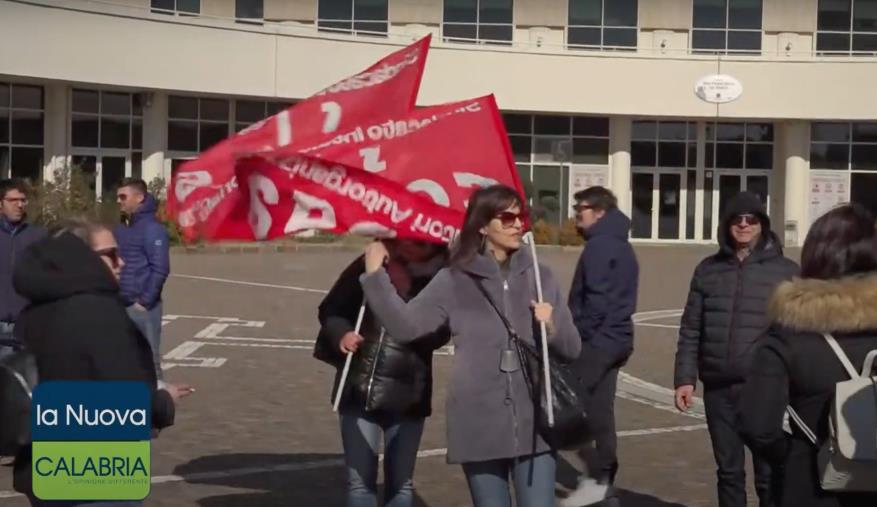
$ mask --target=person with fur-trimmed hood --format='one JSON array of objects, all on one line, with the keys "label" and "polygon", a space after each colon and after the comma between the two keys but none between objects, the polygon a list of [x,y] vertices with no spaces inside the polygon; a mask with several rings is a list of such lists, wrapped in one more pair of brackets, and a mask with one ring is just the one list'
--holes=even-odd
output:
[{"label": "person with fur-trimmed hood", "polygon": [[[768,300],[777,286],[797,274],[798,266],[784,256],[779,239],[771,230],[769,217],[760,198],[753,193],[742,192],[731,199],[724,210],[718,236],[720,247],[719,252],[703,260],[695,270],[681,322],[675,366],[676,407],[681,411],[687,411],[692,405],[697,379],[701,380],[704,386],[703,397],[708,427],[717,466],[717,490],[719,507],[743,507],[747,506],[744,443],[740,435],[739,400],[757,342],[770,326],[767,310]],[[755,485],[761,507],[772,507],[770,468],[766,460],[754,459]]]},{"label": "person with fur-trimmed hood", "polygon": [[848,374],[822,334],[831,334],[856,368],[861,368],[869,351],[877,349],[877,233],[873,216],[861,206],[853,204],[836,208],[820,218],[811,227],[803,248],[801,277],[780,285],[770,302],[769,314],[777,326],[764,339],[754,358],[752,369],[742,396],[742,423],[744,436],[755,451],[783,469],[778,505],[785,507],[860,507],[877,505],[877,494],[833,494],[821,490],[817,473],[817,446],[811,443],[797,424],[791,424],[792,436],[783,432],[783,420],[787,405],[791,406],[806,426],[814,432],[820,445],[829,435],[827,418],[837,382],[849,380]]}]

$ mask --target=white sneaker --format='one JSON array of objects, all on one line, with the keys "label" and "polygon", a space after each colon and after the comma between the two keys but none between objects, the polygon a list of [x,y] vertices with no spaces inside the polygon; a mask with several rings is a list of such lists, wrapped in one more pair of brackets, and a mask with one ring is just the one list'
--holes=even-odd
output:
[{"label": "white sneaker", "polygon": [[566,498],[560,501],[561,507],[582,507],[596,504],[604,500],[607,496],[609,486],[605,484],[600,484],[595,480],[590,478],[586,478],[580,481],[576,489]]}]

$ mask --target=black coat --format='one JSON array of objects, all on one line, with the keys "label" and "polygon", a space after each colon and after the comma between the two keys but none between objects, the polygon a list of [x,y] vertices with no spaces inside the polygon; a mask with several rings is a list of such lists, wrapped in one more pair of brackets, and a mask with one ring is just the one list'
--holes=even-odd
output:
[{"label": "black coat", "polygon": [[[381,340],[381,327],[371,311],[367,308],[360,333],[365,340],[354,355],[339,410],[353,409],[417,417],[428,417],[431,413],[432,381],[432,352],[449,341],[449,331],[447,327],[409,344],[401,344],[387,334]],[[314,356],[338,367],[331,394],[334,401],[345,358],[339,348],[342,336],[354,330],[359,310],[364,300],[360,277],[365,271],[364,257],[359,257],[345,269],[319,307],[319,320],[322,326],[317,341]],[[406,300],[413,298],[426,286],[442,265],[438,264],[422,276],[413,276],[408,294],[399,294]]]},{"label": "black coat", "polygon": [[15,322],[20,312],[27,304],[27,300],[14,290],[12,281],[14,268],[17,261],[21,259],[22,254],[28,247],[46,236],[46,230],[40,226],[23,222],[13,226],[4,218],[0,218],[0,321],[7,322]]},{"label": "black coat", "polygon": [[753,449],[784,468],[781,506],[793,507],[872,507],[877,505],[877,495],[834,495],[823,492],[818,485],[816,456],[818,451],[795,423],[790,424],[794,435],[789,436],[781,430],[786,405],[792,406],[821,442],[829,435],[827,419],[836,383],[850,378],[820,333],[831,333],[856,368],[860,369],[868,352],[877,349],[877,274],[836,280],[797,280],[781,285],[771,303],[771,314],[779,327],[765,339],[755,356],[751,373],[744,389],[741,404],[743,434]]},{"label": "black coat", "polygon": [[[719,237],[720,249],[718,253],[703,260],[695,269],[681,323],[675,366],[674,386],[695,385],[698,378],[708,385],[725,385],[743,382],[757,341],[771,325],[766,312],[769,299],[778,284],[795,276],[799,270],[797,264],[783,256],[782,248],[776,235],[771,231],[769,218],[759,209],[747,209],[732,201],[720,228]],[[752,253],[742,262],[737,258],[730,232],[730,220],[734,215],[753,211],[761,217],[763,237]]]},{"label": "black coat", "polygon": [[[143,381],[152,388],[152,423],[155,428],[170,426],[174,421],[174,403],[167,391],[158,390],[150,345],[127,315],[125,307],[118,295],[118,285],[104,263],[83,241],[68,233],[55,238],[51,237],[34,244],[17,263],[14,276],[15,289],[32,302],[21,314],[15,328],[15,335],[36,358],[40,381],[63,380],[114,380]],[[14,488],[22,493],[31,491],[31,462],[29,446],[15,459]]]}]

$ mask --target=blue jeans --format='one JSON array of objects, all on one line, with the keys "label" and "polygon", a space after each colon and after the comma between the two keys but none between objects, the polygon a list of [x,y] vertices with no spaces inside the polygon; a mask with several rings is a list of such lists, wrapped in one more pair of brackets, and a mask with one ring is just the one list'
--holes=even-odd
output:
[{"label": "blue jeans", "polygon": [[340,417],[341,432],[348,475],[348,484],[347,507],[377,507],[377,481],[381,435],[384,437],[384,505],[388,507],[410,507],[413,503],[413,477],[417,454],[424,426],[424,418],[409,418],[367,414],[357,411],[343,412]]},{"label": "blue jeans", "polygon": [[161,334],[162,312],[162,303],[158,302],[154,308],[145,311],[139,310],[132,306],[127,307],[127,312],[130,318],[148,341],[152,350],[157,379],[162,380],[163,376],[161,368],[161,357],[160,348]]},{"label": "blue jeans", "polygon": [[540,454],[520,457],[516,459],[502,459],[479,462],[463,463],[463,471],[466,476],[473,502],[474,507],[512,507],[509,487],[509,477],[510,473],[514,483],[516,503],[517,507],[549,507],[555,505],[555,490],[556,460],[553,451]]}]

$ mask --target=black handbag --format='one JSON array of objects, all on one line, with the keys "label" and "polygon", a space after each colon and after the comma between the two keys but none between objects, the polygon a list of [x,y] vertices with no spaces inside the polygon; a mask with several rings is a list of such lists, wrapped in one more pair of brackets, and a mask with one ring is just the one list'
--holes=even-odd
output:
[{"label": "black handbag", "polygon": [[571,364],[552,358],[549,351],[549,373],[551,380],[551,403],[553,408],[554,425],[549,425],[547,400],[545,400],[544,368],[542,352],[533,346],[523,341],[504,314],[490,297],[480,280],[474,280],[479,289],[500,317],[514,345],[531,399],[536,407],[535,414],[535,423],[537,432],[552,449],[561,450],[577,449],[585,445],[590,439],[590,427],[585,402],[581,395],[579,376]]}]

